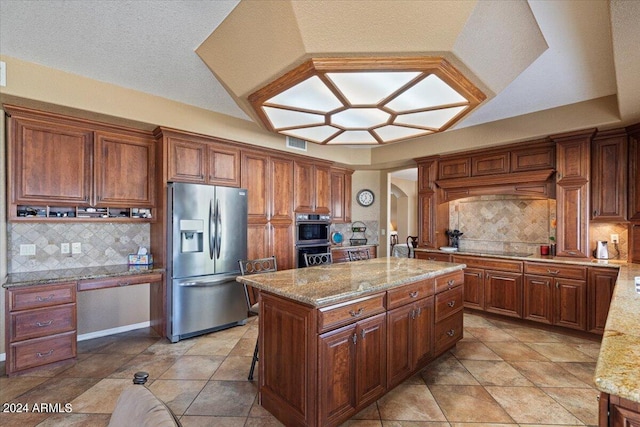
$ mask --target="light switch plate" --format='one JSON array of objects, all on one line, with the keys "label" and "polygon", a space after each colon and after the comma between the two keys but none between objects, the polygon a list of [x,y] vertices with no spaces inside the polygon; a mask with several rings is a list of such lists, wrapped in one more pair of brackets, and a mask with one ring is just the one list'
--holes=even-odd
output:
[{"label": "light switch plate", "polygon": [[70,244],[68,243],[61,243],[60,248],[61,250],[61,254],[69,254],[70,252]]},{"label": "light switch plate", "polygon": [[71,248],[72,254],[80,254],[81,252],[81,243],[79,242],[74,242],[73,244],[72,242]]},{"label": "light switch plate", "polygon": [[0,86],[4,87],[5,85],[6,87],[6,62],[2,61],[0,61]]}]

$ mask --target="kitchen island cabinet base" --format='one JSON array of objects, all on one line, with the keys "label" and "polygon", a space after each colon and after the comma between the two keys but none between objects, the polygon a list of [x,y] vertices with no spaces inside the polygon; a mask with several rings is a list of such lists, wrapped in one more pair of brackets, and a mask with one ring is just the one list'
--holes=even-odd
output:
[{"label": "kitchen island cabinet base", "polygon": [[[344,302],[328,307],[315,307],[261,290],[259,325],[259,403],[286,426],[334,426],[339,425],[381,397],[399,383],[398,378],[388,382],[387,359],[398,343],[389,335],[388,320],[389,307],[379,306],[378,301],[389,302],[389,291],[376,293],[366,297],[354,299],[355,305]],[[424,352],[413,359],[410,372],[404,372],[403,378],[408,378],[425,367],[436,358],[455,346],[462,337],[462,294],[462,270],[446,276],[447,283],[437,295],[453,292],[460,301],[455,304],[448,299],[443,303],[449,310],[441,315],[442,319],[439,323],[433,313],[433,297],[428,296],[420,301],[428,301],[429,310],[424,311],[420,302],[410,303],[413,318],[429,319],[428,328],[416,326],[422,333],[415,335],[429,341]],[[409,289],[412,296],[426,281],[419,281],[396,289]],[[330,322],[340,315],[353,318],[349,324]],[[431,286],[429,296],[437,289],[437,279],[427,279]],[[358,304],[368,307],[360,311]],[[438,337],[437,330],[446,338]],[[398,311],[403,307],[392,309]]]}]

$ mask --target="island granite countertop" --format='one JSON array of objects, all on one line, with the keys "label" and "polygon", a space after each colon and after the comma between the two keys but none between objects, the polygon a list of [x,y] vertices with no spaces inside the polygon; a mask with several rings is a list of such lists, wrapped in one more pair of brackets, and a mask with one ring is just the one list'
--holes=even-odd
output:
[{"label": "island granite countertop", "polygon": [[320,307],[354,298],[359,296],[373,293],[416,281],[430,278],[463,269],[466,265],[405,258],[386,257],[367,260],[280,271],[256,275],[238,276],[236,280],[262,290],[316,307]]}]

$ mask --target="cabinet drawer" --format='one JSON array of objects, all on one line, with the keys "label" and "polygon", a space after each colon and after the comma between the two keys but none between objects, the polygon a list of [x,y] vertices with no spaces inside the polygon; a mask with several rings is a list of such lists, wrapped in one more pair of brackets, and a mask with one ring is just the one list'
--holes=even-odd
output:
[{"label": "cabinet drawer", "polygon": [[574,266],[561,264],[539,263],[535,263],[525,262],[524,268],[526,274],[532,274],[568,278],[581,280],[585,280],[587,276],[587,271],[586,267]]},{"label": "cabinet drawer", "polygon": [[455,272],[446,274],[435,278],[435,290],[436,294],[451,289],[456,286],[464,284],[464,278],[463,269]]},{"label": "cabinet drawer", "polygon": [[392,309],[404,305],[422,298],[430,296],[434,294],[434,287],[435,279],[428,279],[413,283],[391,290],[387,292],[387,301],[388,309]]},{"label": "cabinet drawer", "polygon": [[64,332],[72,331],[76,329],[76,303],[52,307],[21,311],[10,313],[11,332],[10,337],[10,341],[19,341],[27,339],[53,335]]},{"label": "cabinet drawer", "polygon": [[83,291],[126,286],[158,282],[162,280],[162,273],[151,273],[149,274],[129,275],[97,279],[92,279],[82,280],[78,282],[77,289],[79,291]]},{"label": "cabinet drawer", "polygon": [[21,289],[9,289],[9,311],[13,311],[45,307],[69,303],[73,303],[76,301],[75,282],[53,285],[31,286]]},{"label": "cabinet drawer", "polygon": [[463,337],[463,312],[461,311],[440,322],[436,323],[435,332],[435,349],[436,357],[452,346]]},{"label": "cabinet drawer", "polygon": [[462,309],[463,305],[463,286],[459,286],[441,293],[436,296],[435,303],[435,320],[438,322],[445,318]]},{"label": "cabinet drawer", "polygon": [[376,314],[385,312],[385,306],[384,304],[385,294],[381,293],[350,301],[322,308],[319,308],[318,325],[321,332],[340,326],[355,322],[359,320]]},{"label": "cabinet drawer", "polygon": [[72,331],[50,337],[33,339],[11,344],[10,346],[12,366],[10,368],[11,372],[17,371],[48,364],[71,358],[76,357],[76,331]]},{"label": "cabinet drawer", "polygon": [[420,259],[434,261],[447,262],[451,262],[451,256],[448,254],[434,252],[420,251],[415,251],[415,258]]},{"label": "cabinet drawer", "polygon": [[453,255],[453,263],[464,263],[470,268],[476,268],[496,270],[520,273],[523,271],[523,262],[519,261],[505,260],[501,259]]}]

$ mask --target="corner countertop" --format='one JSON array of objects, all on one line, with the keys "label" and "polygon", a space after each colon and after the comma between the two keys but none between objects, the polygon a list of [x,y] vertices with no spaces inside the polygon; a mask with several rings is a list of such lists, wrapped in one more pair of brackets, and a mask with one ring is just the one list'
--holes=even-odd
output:
[{"label": "corner countertop", "polygon": [[344,301],[416,281],[463,269],[466,265],[441,262],[435,262],[416,259],[387,257],[360,261],[334,264],[237,277],[237,281],[274,294],[292,299],[299,302],[316,307],[320,307]]},{"label": "corner countertop", "polygon": [[446,253],[456,255],[469,255],[487,257],[506,258],[524,261],[563,263],[591,267],[607,267],[619,269],[618,277],[612,299],[599,354],[594,377],[596,388],[601,391],[640,403],[640,289],[636,290],[635,277],[640,277],[640,264],[635,264],[612,260],[577,259],[536,255],[526,256],[519,256],[501,255],[493,253],[471,252],[446,252],[435,249],[419,249],[415,251]]},{"label": "corner countertop", "polygon": [[146,274],[159,273],[164,273],[164,268],[155,268],[151,266],[117,265],[106,266],[77,268],[39,271],[23,273],[13,273],[7,275],[5,281],[2,285],[5,288],[11,288],[23,286],[29,286],[83,280]]}]

